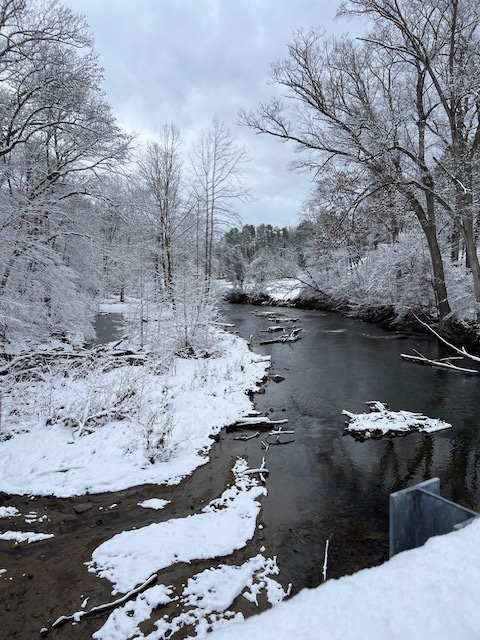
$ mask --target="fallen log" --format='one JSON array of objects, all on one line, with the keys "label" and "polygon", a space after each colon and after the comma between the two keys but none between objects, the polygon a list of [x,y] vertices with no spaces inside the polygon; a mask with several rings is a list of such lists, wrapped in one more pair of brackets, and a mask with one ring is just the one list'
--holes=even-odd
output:
[{"label": "fallen log", "polygon": [[264,341],[260,341],[259,345],[264,345],[268,344],[279,343],[293,342],[300,339],[299,333],[303,329],[299,328],[295,328],[290,333],[282,335],[277,338],[272,339]]},{"label": "fallen log", "polygon": [[49,628],[43,628],[39,631],[42,636],[46,636],[51,631],[64,625],[68,622],[78,623],[85,618],[96,616],[117,608],[134,597],[156,584],[158,578],[156,573],[145,582],[138,587],[134,589],[115,601],[94,607],[87,611],[80,611],[68,616],[61,616],[52,623]]},{"label": "fallen log", "polygon": [[446,361],[442,360],[434,360],[427,358],[421,354],[416,356],[405,354],[400,354],[400,357],[404,360],[420,364],[437,367],[449,370],[454,371],[465,373],[471,375],[476,375],[480,373],[480,371],[458,366]]}]

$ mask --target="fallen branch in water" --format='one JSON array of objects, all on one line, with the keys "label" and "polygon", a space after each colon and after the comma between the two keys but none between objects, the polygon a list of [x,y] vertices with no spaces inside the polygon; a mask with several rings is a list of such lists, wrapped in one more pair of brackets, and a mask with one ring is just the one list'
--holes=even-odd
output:
[{"label": "fallen branch in water", "polygon": [[265,483],[266,479],[264,474],[269,474],[269,470],[265,467],[266,462],[265,457],[265,455],[262,459],[262,462],[260,467],[256,469],[248,469],[243,472],[244,475],[254,475],[258,474],[263,483]]},{"label": "fallen branch in water", "polygon": [[325,583],[327,576],[328,554],[328,552],[330,541],[329,537],[326,541],[325,545],[324,560],[322,574],[322,578]]},{"label": "fallen branch in water", "polygon": [[427,323],[423,321],[415,314],[413,314],[416,319],[419,323],[425,327],[434,335],[444,344],[449,347],[457,353],[464,357],[472,360],[476,362],[480,362],[480,357],[472,354],[466,351],[464,347],[459,348],[450,343],[437,332]]},{"label": "fallen branch in water", "polygon": [[44,636],[45,636],[51,631],[64,625],[69,622],[73,622],[77,623],[87,617],[92,617],[106,612],[119,607],[126,602],[156,583],[158,578],[157,574],[154,574],[146,581],[138,587],[113,602],[97,606],[87,611],[79,611],[69,616],[61,616],[52,623],[49,628],[42,628],[39,633]]},{"label": "fallen branch in water", "polygon": [[284,424],[288,423],[288,419],[278,420],[271,420],[267,417],[263,416],[256,416],[252,417],[246,417],[239,420],[232,425],[229,426],[228,429],[244,429],[250,427],[257,427],[255,428],[267,427],[269,428],[273,426]]},{"label": "fallen branch in water", "polygon": [[307,544],[306,543],[300,535],[291,527],[289,529],[303,544]]},{"label": "fallen branch in water", "polygon": [[234,437],[233,439],[236,440],[240,440],[245,441],[258,437],[260,434],[260,432],[256,432],[252,434],[247,434],[239,436]]},{"label": "fallen branch in water", "polygon": [[279,429],[273,430],[267,435],[265,440],[268,443],[268,438],[272,436],[276,436],[276,439],[275,444],[287,444],[295,441],[293,439],[286,441],[281,442],[280,440],[280,436],[285,435],[294,435],[296,431],[292,430],[284,430],[283,431],[281,427],[277,428]]},{"label": "fallen branch in water", "polygon": [[300,336],[298,335],[302,329],[300,328],[295,328],[290,333],[282,335],[277,338],[272,339],[264,341],[260,341],[259,345],[264,345],[268,344],[279,343],[293,342],[300,339]]},{"label": "fallen branch in water", "polygon": [[450,362],[446,362],[445,360],[432,360],[417,352],[419,354],[416,356],[405,354],[400,354],[400,357],[404,360],[416,363],[421,364],[438,367],[449,370],[454,371],[465,373],[471,375],[475,375],[480,373],[479,371],[463,367],[456,366]]}]

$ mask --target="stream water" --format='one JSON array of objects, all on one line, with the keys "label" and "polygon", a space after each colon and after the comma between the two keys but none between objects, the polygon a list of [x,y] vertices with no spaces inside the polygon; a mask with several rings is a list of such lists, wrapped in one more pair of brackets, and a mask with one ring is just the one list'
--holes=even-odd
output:
[{"label": "stream water", "polygon": [[[252,313],[262,308],[240,305],[226,305],[222,310],[225,318],[233,323],[241,336],[250,339],[253,351],[272,356],[272,372],[285,377],[281,383],[268,382],[265,395],[256,396],[256,407],[276,419],[288,417],[288,428],[295,429],[295,441],[287,445],[270,447],[266,459],[269,476],[267,483],[268,495],[262,510],[268,553],[277,555],[283,577],[292,582],[294,591],[321,583],[326,539],[330,538],[327,577],[337,577],[379,563],[388,558],[388,502],[390,493],[435,476],[440,477],[443,496],[475,510],[480,508],[478,465],[480,453],[479,381],[476,377],[405,362],[400,359],[400,353],[413,353],[413,348],[431,357],[444,356],[443,347],[427,336],[387,332],[380,327],[333,313],[292,309],[271,309],[281,315],[298,318],[295,326],[302,327],[301,340],[293,343],[262,345],[258,343],[273,335],[262,332],[273,322]],[[344,433],[343,409],[358,413],[368,410],[364,403],[371,400],[386,402],[392,410],[409,410],[444,419],[454,427],[434,435],[412,434],[403,437],[359,442]],[[257,464],[263,454],[257,441],[258,450]]]}]

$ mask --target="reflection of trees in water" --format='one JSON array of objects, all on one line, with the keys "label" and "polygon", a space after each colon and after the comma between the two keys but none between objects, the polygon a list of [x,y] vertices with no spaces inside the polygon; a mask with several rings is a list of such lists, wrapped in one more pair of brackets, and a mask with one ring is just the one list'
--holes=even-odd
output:
[{"label": "reflection of trees in water", "polygon": [[456,439],[452,440],[451,445],[450,455],[444,471],[441,475],[442,485],[442,495],[471,509],[480,510],[480,498],[478,489],[478,467],[480,460],[480,434],[474,429],[462,431]]},{"label": "reflection of trees in water", "polygon": [[[363,466],[355,458],[352,451],[339,439],[339,445],[342,454],[332,461],[338,481],[344,483],[355,494],[365,487],[370,491],[377,493],[384,499],[387,495],[436,476],[440,477],[443,496],[467,507],[478,510],[480,506],[478,475],[480,460],[480,432],[473,428],[466,429],[452,438],[448,438],[431,435],[411,435],[400,438],[386,439],[382,441],[358,443],[359,447],[371,447],[372,457],[364,456],[365,462]],[[375,458],[379,461],[376,465],[371,462]],[[337,467],[340,461],[342,471]]]},{"label": "reflection of trees in water", "polygon": [[382,483],[385,489],[388,494],[395,492],[413,484],[430,478],[432,473],[432,464],[434,452],[434,442],[432,436],[427,435],[420,438],[414,446],[412,454],[409,458],[405,459],[401,452],[398,451],[400,447],[398,440],[390,439],[385,443],[384,453],[381,458],[379,464],[379,480],[383,479]]}]

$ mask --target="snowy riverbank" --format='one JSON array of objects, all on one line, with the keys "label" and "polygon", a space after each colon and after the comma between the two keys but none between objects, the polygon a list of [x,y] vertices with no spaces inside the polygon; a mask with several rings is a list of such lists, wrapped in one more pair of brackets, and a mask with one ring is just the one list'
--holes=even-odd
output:
[{"label": "snowy riverbank", "polygon": [[233,625],[214,634],[211,640],[270,640],[290,640],[294,638],[301,640],[435,640],[451,640],[456,637],[465,640],[477,640],[480,636],[480,557],[478,553],[478,543],[480,539],[480,521],[476,521],[460,531],[430,539],[424,547],[401,553],[382,566],[364,570],[339,580],[332,580],[315,589],[305,590],[287,602],[280,603],[276,608],[249,619],[243,625]]},{"label": "snowy riverbank", "polygon": [[[214,355],[207,358],[171,358],[156,371],[149,367],[124,365],[108,371],[100,366],[90,371],[87,377],[61,376],[61,369],[49,378],[16,382],[10,393],[4,393],[0,437],[0,491],[13,494],[51,495],[62,497],[119,490],[145,483],[166,484],[176,483],[199,466],[206,463],[213,438],[222,428],[248,413],[253,406],[245,392],[256,390],[269,365],[268,359],[253,354],[244,341],[224,332],[216,331]],[[76,417],[94,414],[122,404],[122,419],[112,419],[92,428],[83,428]]]}]

